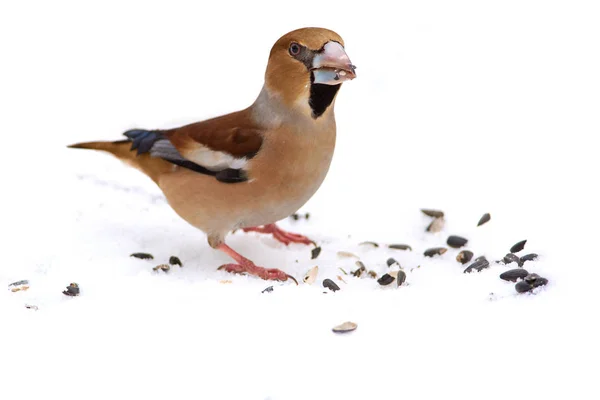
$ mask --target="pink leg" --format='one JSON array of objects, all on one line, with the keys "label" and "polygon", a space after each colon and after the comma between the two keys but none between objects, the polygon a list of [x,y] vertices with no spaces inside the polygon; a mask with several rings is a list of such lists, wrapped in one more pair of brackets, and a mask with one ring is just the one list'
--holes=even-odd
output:
[{"label": "pink leg", "polygon": [[254,275],[266,280],[274,280],[285,281],[289,278],[293,280],[298,284],[296,279],[280,270],[276,269],[268,269],[257,266],[250,260],[244,257],[225,244],[223,243],[216,248],[224,252],[235,260],[237,264],[226,264],[219,267],[218,269],[223,269],[228,272],[235,273],[247,273],[251,275]]},{"label": "pink leg", "polygon": [[316,243],[308,238],[302,235],[291,233],[283,230],[273,223],[274,224],[269,224],[259,227],[255,227],[243,228],[244,232],[256,232],[268,234],[272,234],[275,239],[287,245],[290,243],[295,243],[312,244],[316,246]]}]

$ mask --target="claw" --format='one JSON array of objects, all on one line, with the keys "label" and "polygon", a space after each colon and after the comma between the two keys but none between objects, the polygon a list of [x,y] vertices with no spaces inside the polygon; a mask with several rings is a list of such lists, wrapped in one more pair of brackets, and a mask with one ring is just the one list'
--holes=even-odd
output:
[{"label": "claw", "polygon": [[294,281],[298,287],[298,281],[292,276],[288,274],[286,274],[287,278],[288,278]]}]

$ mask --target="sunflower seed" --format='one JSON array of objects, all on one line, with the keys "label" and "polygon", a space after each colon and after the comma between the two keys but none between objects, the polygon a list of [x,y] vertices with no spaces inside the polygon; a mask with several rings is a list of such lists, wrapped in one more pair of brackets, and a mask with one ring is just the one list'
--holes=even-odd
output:
[{"label": "sunflower seed", "polygon": [[470,273],[474,271],[472,270],[476,270],[478,272],[490,266],[489,261],[484,257],[480,259],[479,258],[475,260],[475,261],[462,272],[466,273]]},{"label": "sunflower seed", "polygon": [[491,220],[491,215],[489,213],[485,213],[480,219],[477,225],[478,226],[480,226],[486,223]]},{"label": "sunflower seed", "polygon": [[428,249],[424,252],[424,256],[428,257],[432,257],[436,255],[443,255],[447,250],[447,249],[442,247],[438,247],[436,248],[432,248]]},{"label": "sunflower seed", "polygon": [[158,271],[159,269],[165,272],[166,272],[170,270],[170,266],[167,264],[161,264],[154,267],[153,268],[154,271]]},{"label": "sunflower seed", "polygon": [[357,324],[353,322],[348,321],[343,323],[332,328],[332,331],[336,333],[347,333],[356,330],[357,326]]},{"label": "sunflower seed", "polygon": [[521,265],[525,263],[527,261],[533,261],[537,260],[538,256],[538,254],[533,253],[522,256],[520,259],[520,263]]},{"label": "sunflower seed", "polygon": [[404,271],[400,270],[401,271],[397,271],[397,275],[396,279],[397,283],[397,286],[401,286],[406,280],[406,275]]},{"label": "sunflower seed", "polygon": [[333,291],[334,292],[341,289],[339,287],[334,281],[328,278],[323,281],[323,287],[327,288]]},{"label": "sunflower seed", "polygon": [[459,236],[454,235],[450,235],[447,240],[447,244],[451,247],[455,248],[459,248],[465,245],[468,241],[467,239]]},{"label": "sunflower seed", "polygon": [[310,284],[314,283],[318,274],[318,266],[314,266],[316,267],[311,268],[304,277],[303,279],[304,283]]},{"label": "sunflower seed", "polygon": [[152,259],[154,258],[151,254],[147,253],[134,253],[129,256],[141,259]]},{"label": "sunflower seed", "polygon": [[391,249],[402,250],[407,250],[412,251],[412,250],[411,246],[404,244],[391,244],[387,247]]},{"label": "sunflower seed", "polygon": [[270,286],[261,291],[261,293],[268,293],[273,292],[274,288],[273,290],[273,286]]},{"label": "sunflower seed", "polygon": [[510,248],[510,252],[513,253],[517,253],[522,250],[524,248],[527,241],[528,240],[523,240],[515,244]]},{"label": "sunflower seed", "polygon": [[369,245],[374,247],[377,248],[379,247],[379,244],[375,242],[370,241],[367,241],[359,243],[359,245]]},{"label": "sunflower seed", "polygon": [[[548,283],[548,279],[541,277],[536,274],[531,274],[525,278],[525,280],[518,282],[515,286],[516,291],[519,293],[524,293],[532,290],[535,288],[546,285]],[[534,277],[531,276],[534,275]]]},{"label": "sunflower seed", "polygon": [[345,258],[359,258],[358,256],[350,252],[344,251],[338,251],[337,253],[338,257]]},{"label": "sunflower seed", "polygon": [[62,292],[64,295],[71,296],[78,296],[80,293],[80,289],[77,283],[69,283],[71,284],[65,288],[67,289]]},{"label": "sunflower seed", "polygon": [[518,269],[513,269],[500,274],[500,278],[506,281],[510,281],[515,282],[520,279],[524,279],[529,273],[525,270],[521,268],[516,268]]},{"label": "sunflower seed", "polygon": [[428,226],[426,229],[427,232],[435,233],[439,232],[443,229],[444,225],[445,222],[443,218],[435,218]]},{"label": "sunflower seed", "polygon": [[399,266],[400,266],[400,263],[396,260],[393,258],[388,258],[386,262],[388,267],[390,267],[396,264]]},{"label": "sunflower seed", "polygon": [[169,260],[169,264],[174,265],[180,265],[178,266],[182,267],[182,263],[179,258],[175,256],[171,256]]},{"label": "sunflower seed", "polygon": [[503,259],[504,264],[509,264],[514,262],[518,264],[520,266],[522,266],[522,264],[519,257],[512,253],[509,253],[505,255]]},{"label": "sunflower seed", "polygon": [[438,218],[443,218],[444,216],[444,212],[439,210],[429,209],[421,209],[421,212],[426,215],[431,217]]},{"label": "sunflower seed", "polygon": [[29,289],[29,281],[27,280],[19,280],[21,281],[14,282],[8,285],[8,289],[12,292],[25,291]]},{"label": "sunflower seed", "polygon": [[384,286],[388,285],[394,281],[394,277],[389,274],[385,273],[387,274],[382,275],[377,281],[380,285]]},{"label": "sunflower seed", "polygon": [[316,247],[311,250],[311,259],[316,259],[320,254],[322,249],[320,248],[322,247]]},{"label": "sunflower seed", "polygon": [[463,250],[457,255],[456,260],[459,262],[464,265],[465,264],[472,260],[474,253],[468,250]]}]

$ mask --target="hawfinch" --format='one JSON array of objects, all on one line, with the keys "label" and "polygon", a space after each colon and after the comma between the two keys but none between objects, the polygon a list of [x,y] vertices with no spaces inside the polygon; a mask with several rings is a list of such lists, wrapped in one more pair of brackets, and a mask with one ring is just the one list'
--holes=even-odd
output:
[{"label": "hawfinch", "polygon": [[280,270],[260,267],[230,248],[224,241],[226,234],[237,229],[265,233],[286,244],[293,242],[308,244],[314,243],[304,236],[287,232],[279,228],[275,222],[295,212],[309,200],[321,185],[328,171],[335,147],[336,133],[334,102],[342,82],[356,78],[355,69],[345,51],[343,39],[333,31],[320,28],[304,28],[287,33],[274,44],[269,55],[264,84],[254,103],[246,109],[211,119],[168,130],[133,129],[124,133],[126,140],[79,143],[68,147],[106,151],[149,176],[161,189],[169,204],[181,218],[207,234],[209,245],[228,254],[235,262],[219,267],[229,272],[252,274],[268,280],[296,280]]}]

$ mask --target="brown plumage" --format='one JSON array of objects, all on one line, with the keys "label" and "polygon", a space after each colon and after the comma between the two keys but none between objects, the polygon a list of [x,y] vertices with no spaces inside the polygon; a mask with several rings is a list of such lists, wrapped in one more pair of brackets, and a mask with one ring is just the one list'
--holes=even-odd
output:
[{"label": "brown plumage", "polygon": [[286,34],[275,43],[270,54],[263,88],[253,104],[244,110],[170,130],[151,130],[137,129],[125,132],[128,141],[79,143],[69,147],[107,151],[148,175],[162,190],[173,209],[186,221],[207,233],[210,245],[230,255],[237,263],[223,266],[227,271],[251,273],[266,279],[287,279],[288,275],[279,270],[259,268],[223,243],[226,233],[238,228],[270,234],[286,244],[291,242],[312,243],[306,237],[282,231],[274,223],[295,212],[313,195],[322,183],[329,168],[335,145],[336,128],[333,108],[341,82],[355,78],[354,67],[345,53],[341,37],[332,31],[319,28],[304,28]]}]

